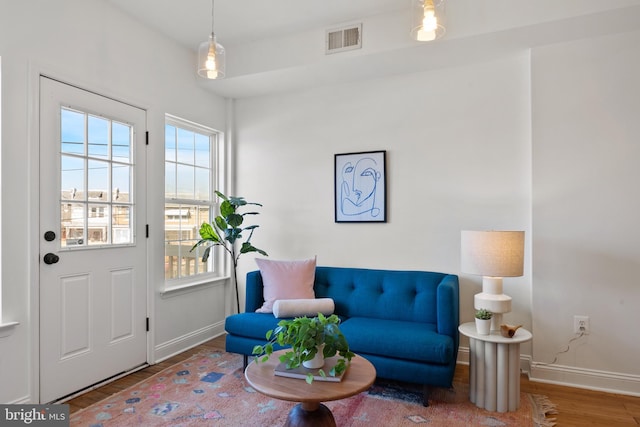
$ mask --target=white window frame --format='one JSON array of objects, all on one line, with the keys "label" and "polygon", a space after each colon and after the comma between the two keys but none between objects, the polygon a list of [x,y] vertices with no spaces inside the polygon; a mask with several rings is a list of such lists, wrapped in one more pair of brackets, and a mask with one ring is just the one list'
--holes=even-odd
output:
[{"label": "white window frame", "polygon": [[[219,202],[214,190],[223,188],[225,173],[224,169],[225,165],[224,133],[212,128],[168,114],[166,114],[163,129],[163,169],[166,165],[165,152],[166,154],[164,131],[167,125],[209,135],[213,138],[210,151],[211,155],[210,162],[212,172],[211,176],[210,189],[211,197],[209,222],[219,211]],[[217,248],[212,248],[210,260],[213,266],[212,271],[180,278],[170,279],[164,278],[165,284],[163,294],[188,288],[224,281],[228,276],[224,251]],[[190,203],[190,200],[167,198],[165,191],[165,181],[163,181],[164,206],[170,203]],[[163,215],[163,266],[165,259],[165,231],[166,219]]]},{"label": "white window frame", "polygon": [[[2,78],[1,80],[2,71],[1,56],[0,58],[0,225],[2,222],[2,199],[1,195],[2,181],[2,172],[1,174],[2,166],[2,126]],[[2,310],[2,260],[2,227],[0,227],[0,327],[3,323]]]}]

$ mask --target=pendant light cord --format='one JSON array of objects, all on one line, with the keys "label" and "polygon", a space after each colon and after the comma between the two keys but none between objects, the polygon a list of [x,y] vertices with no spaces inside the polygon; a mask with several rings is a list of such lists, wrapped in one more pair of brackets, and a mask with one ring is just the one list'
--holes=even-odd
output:
[{"label": "pendant light cord", "polygon": [[214,0],[212,0],[211,17],[211,26],[212,30],[211,33],[214,34]]}]

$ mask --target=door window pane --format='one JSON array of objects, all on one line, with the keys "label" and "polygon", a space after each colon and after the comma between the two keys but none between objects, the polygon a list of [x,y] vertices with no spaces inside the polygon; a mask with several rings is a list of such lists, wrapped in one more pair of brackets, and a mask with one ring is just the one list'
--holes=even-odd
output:
[{"label": "door window pane", "polygon": [[110,243],[109,226],[109,206],[102,204],[89,204],[87,212],[87,245],[104,245]]},{"label": "door window pane", "polygon": [[118,162],[131,163],[132,136],[131,127],[117,122],[112,122],[112,160]]},{"label": "door window pane", "polygon": [[84,160],[83,158],[61,155],[61,199],[66,200],[80,200],[84,198],[85,194],[85,173]]},{"label": "door window pane", "polygon": [[124,202],[129,201],[128,199],[131,189],[131,177],[132,167],[127,165],[114,164],[112,168],[112,191],[113,197],[112,202]]},{"label": "door window pane", "polygon": [[85,152],[85,114],[67,109],[61,109],[61,153],[84,154]]},{"label": "door window pane", "polygon": [[61,210],[61,247],[71,247],[80,246],[85,244],[85,205],[78,203],[62,203]]},{"label": "door window pane", "polygon": [[99,117],[92,116],[88,116],[88,156],[93,157],[106,159],[108,158],[109,128],[109,121]]},{"label": "door window pane", "polygon": [[89,200],[95,200],[106,201],[108,194],[108,169],[110,166],[109,162],[98,161],[94,160],[88,160],[88,190],[89,188],[88,196]]},{"label": "door window pane", "polygon": [[131,226],[132,222],[131,213],[131,207],[126,205],[112,205],[112,231],[113,235],[112,239],[114,244],[123,244],[132,243],[133,241],[131,234]]}]

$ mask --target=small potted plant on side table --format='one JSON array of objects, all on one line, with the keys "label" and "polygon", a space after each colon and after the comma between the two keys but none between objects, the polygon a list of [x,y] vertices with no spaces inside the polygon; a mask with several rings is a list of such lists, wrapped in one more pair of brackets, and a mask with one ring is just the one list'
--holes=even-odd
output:
[{"label": "small potted plant on side table", "polygon": [[491,311],[481,308],[476,311],[475,315],[475,319],[476,327],[478,334],[483,335],[489,335],[491,328],[491,321],[493,314]]},{"label": "small potted plant on side table", "polygon": [[[310,368],[320,368],[324,365],[324,359],[338,355],[341,356],[327,374],[321,369],[317,372],[323,377],[327,375],[338,376],[342,374],[355,354],[349,350],[349,346],[346,339],[339,328],[340,319],[335,314],[328,316],[318,313],[317,317],[299,317],[292,319],[281,320],[276,328],[266,333],[267,343],[262,346],[258,345],[253,348],[253,354],[259,356],[255,359],[256,363],[266,361],[273,352],[273,347],[276,343],[281,346],[291,346],[291,349],[279,357],[280,362],[286,364],[286,369],[294,369],[302,366]],[[309,373],[306,376],[306,382],[311,384],[314,378],[313,374]],[[320,357],[318,365],[308,365],[307,361],[313,363]]]}]

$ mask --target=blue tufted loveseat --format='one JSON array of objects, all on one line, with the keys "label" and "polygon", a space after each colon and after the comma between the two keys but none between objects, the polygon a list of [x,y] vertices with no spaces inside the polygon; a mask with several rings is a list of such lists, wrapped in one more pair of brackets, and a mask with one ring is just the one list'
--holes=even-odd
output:
[{"label": "blue tufted loveseat", "polygon": [[[342,320],[341,329],[348,341],[352,351],[366,358],[375,366],[378,378],[382,378],[447,388],[451,387],[456,363],[459,341],[457,328],[459,323],[459,283],[456,275],[435,272],[384,270],[316,266],[314,289],[316,298],[333,298],[335,305],[335,312]],[[266,331],[276,327],[279,320],[274,315],[254,312],[263,304],[263,283],[259,270],[247,273],[245,312],[229,316],[225,321],[227,351],[242,354],[246,357],[251,355],[254,346],[264,344]]]}]

